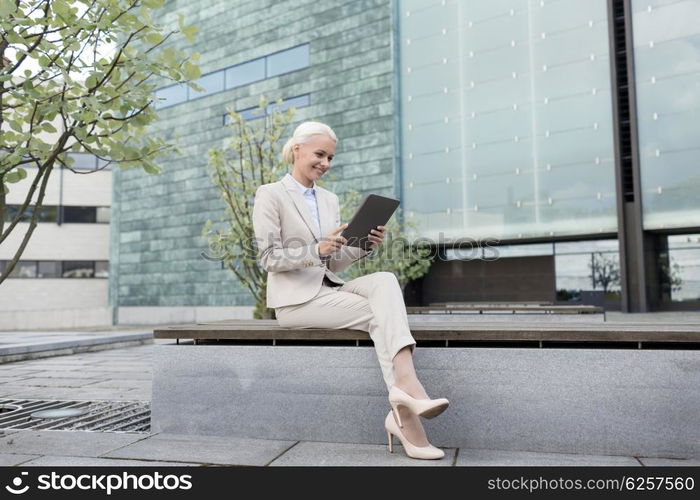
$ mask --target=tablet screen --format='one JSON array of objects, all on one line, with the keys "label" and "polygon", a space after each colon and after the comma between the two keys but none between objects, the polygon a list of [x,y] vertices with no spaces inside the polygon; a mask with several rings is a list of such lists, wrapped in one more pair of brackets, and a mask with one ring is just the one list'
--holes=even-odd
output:
[{"label": "tablet screen", "polygon": [[400,203],[399,200],[374,194],[369,194],[364,198],[359,207],[351,219],[347,228],[340,234],[348,240],[346,245],[358,247],[368,251],[371,250],[371,241],[368,239],[371,229],[386,225],[389,220]]}]

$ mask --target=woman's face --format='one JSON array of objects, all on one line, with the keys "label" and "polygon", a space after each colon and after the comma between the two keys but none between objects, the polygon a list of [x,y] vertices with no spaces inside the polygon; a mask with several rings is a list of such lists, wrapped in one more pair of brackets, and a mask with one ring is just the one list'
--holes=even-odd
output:
[{"label": "woman's face", "polygon": [[336,142],[332,139],[324,134],[317,134],[312,136],[308,142],[294,145],[293,149],[295,158],[294,165],[293,174],[300,182],[310,188],[312,183],[319,179],[330,169],[332,160],[335,153]]}]

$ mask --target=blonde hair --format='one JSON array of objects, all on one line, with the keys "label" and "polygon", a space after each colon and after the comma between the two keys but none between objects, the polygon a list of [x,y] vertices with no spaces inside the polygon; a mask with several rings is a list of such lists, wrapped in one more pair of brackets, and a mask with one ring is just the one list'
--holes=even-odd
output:
[{"label": "blonde hair", "polygon": [[308,142],[313,135],[325,135],[337,143],[337,137],[333,130],[327,125],[323,123],[315,121],[306,121],[297,126],[292,136],[285,144],[282,150],[282,162],[292,165],[294,164],[294,159],[293,146],[297,144],[302,144]]}]

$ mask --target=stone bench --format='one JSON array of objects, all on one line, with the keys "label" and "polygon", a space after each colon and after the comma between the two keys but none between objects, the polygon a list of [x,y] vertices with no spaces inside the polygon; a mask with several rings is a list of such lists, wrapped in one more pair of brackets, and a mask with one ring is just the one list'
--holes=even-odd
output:
[{"label": "stone bench", "polygon": [[[545,324],[429,323],[409,321],[418,346],[413,359],[420,377],[430,395],[450,398],[452,406],[436,420],[423,420],[433,443],[437,446],[549,452],[685,458],[700,456],[700,326],[607,323],[585,324]],[[178,344],[155,343],[152,408],[152,431],[156,432],[363,443],[386,443],[383,420],[389,409],[386,390],[368,334],[358,330],[288,329],[277,326],[275,320],[243,320],[156,328],[154,338],[178,340]]]}]

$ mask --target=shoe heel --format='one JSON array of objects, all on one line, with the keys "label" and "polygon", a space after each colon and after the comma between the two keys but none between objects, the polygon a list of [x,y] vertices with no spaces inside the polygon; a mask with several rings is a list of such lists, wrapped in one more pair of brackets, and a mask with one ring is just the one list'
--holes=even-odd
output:
[{"label": "shoe heel", "polygon": [[403,429],[403,425],[400,418],[398,406],[395,402],[390,402],[394,416],[398,426]]},{"label": "shoe heel", "polygon": [[387,431],[389,453],[393,453],[393,435],[390,433],[392,432]]}]

